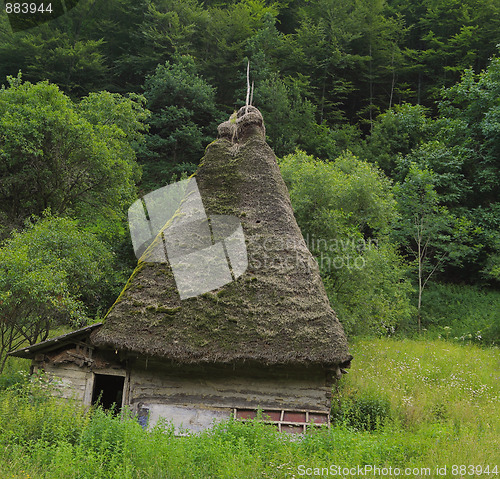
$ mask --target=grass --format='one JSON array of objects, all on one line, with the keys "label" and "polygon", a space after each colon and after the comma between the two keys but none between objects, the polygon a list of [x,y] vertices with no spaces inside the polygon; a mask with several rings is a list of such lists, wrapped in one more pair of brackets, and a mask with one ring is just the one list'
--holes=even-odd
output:
[{"label": "grass", "polygon": [[466,285],[431,283],[424,292],[422,310],[422,323],[427,330],[427,336],[435,338],[441,337],[459,342],[474,342],[478,344],[500,345],[500,322],[499,318],[500,304],[500,291]]},{"label": "grass", "polygon": [[438,421],[458,421],[462,424],[472,426],[481,423],[486,428],[496,422],[500,376],[498,348],[481,348],[472,344],[458,345],[442,340],[425,341],[407,340],[376,339],[357,342],[354,348],[353,370],[343,382],[341,395],[346,397],[371,394],[376,397],[385,398],[389,401],[393,417],[399,419],[406,428],[413,428],[421,424]]},{"label": "grass", "polygon": [[164,423],[147,432],[131,416],[118,419],[99,410],[89,413],[75,405],[59,403],[48,396],[44,381],[29,382],[11,366],[10,374],[18,374],[18,378],[0,393],[0,478],[74,479],[99,478],[141,479],[190,478],[219,478],[236,479],[308,477],[303,466],[312,468],[349,467],[368,465],[420,468],[448,465],[448,475],[439,477],[461,477],[450,473],[452,464],[473,464],[500,468],[498,453],[500,449],[499,388],[499,350],[441,340],[428,341],[378,339],[356,341],[352,348],[355,358],[351,371],[342,381],[334,398],[333,416],[335,420],[331,428],[309,433],[301,438],[278,435],[270,426],[257,423],[245,424],[234,421],[225,422],[202,434],[175,438],[171,425]]}]

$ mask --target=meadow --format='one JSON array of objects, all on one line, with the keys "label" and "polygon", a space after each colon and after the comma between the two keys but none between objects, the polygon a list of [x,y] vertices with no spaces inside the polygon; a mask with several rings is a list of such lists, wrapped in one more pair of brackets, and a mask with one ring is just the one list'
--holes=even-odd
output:
[{"label": "meadow", "polygon": [[[0,478],[5,479],[84,479],[97,478],[108,479],[222,478],[233,479],[318,477],[320,472],[337,472],[337,477],[381,477],[380,473],[360,472],[352,468],[370,466],[400,468],[401,476],[408,467],[409,477],[476,477],[489,466],[487,477],[497,477],[500,471],[499,352],[497,347],[482,348],[476,345],[442,340],[386,339],[357,340],[352,346],[355,359],[348,375],[343,378],[334,394],[331,429],[313,430],[301,438],[277,434],[272,427],[256,422],[247,424],[231,421],[218,424],[212,430],[196,435],[175,438],[172,426],[166,423],[146,432],[131,416],[116,417],[99,409],[88,411],[69,403],[61,403],[47,394],[47,384],[43,379],[33,380],[28,378],[25,361],[11,359],[5,372],[0,378]],[[445,475],[436,476],[437,466],[448,468]],[[343,468],[350,468],[350,475],[341,475]],[[462,465],[469,469],[451,468]]]}]

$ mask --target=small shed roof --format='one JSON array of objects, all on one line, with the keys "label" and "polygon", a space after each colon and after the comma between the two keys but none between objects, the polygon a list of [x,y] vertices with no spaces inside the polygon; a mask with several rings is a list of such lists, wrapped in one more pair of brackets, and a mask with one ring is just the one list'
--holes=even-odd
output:
[{"label": "small shed roof", "polygon": [[102,325],[104,323],[101,322],[67,333],[33,345],[10,352],[9,355],[22,358],[31,359],[38,353],[52,351],[63,347],[69,344],[73,344],[76,341],[82,340],[90,336],[90,333]]}]

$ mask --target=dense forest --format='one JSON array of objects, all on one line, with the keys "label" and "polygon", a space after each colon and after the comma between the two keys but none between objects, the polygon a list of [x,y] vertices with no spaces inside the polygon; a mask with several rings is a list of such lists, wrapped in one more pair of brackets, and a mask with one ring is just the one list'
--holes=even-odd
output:
[{"label": "dense forest", "polygon": [[278,157],[300,228],[319,264],[330,301],[350,335],[424,333],[497,344],[500,334],[500,61],[500,2],[496,0],[366,0],[199,1],[195,0],[82,0],[65,15],[32,29],[13,33],[6,14],[0,14],[0,255],[0,353],[47,337],[53,327],[63,324],[79,325],[102,318],[126,281],[135,263],[127,225],[127,209],[139,196],[194,172],[206,146],[215,138],[217,125],[245,102],[247,61],[255,87],[253,102],[263,113],[269,143]]}]

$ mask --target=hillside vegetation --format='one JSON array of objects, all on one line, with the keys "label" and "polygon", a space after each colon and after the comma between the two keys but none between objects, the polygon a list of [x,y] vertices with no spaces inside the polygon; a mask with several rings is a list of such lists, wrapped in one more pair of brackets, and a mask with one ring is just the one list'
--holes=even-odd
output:
[{"label": "hillside vegetation", "polygon": [[[6,14],[0,11],[0,210],[0,357],[20,344],[38,342],[62,324],[73,328],[102,319],[125,283],[135,264],[127,223],[127,208],[140,196],[194,172],[219,123],[244,103],[247,61],[255,84],[254,102],[265,118],[267,140],[277,155],[304,238],[317,259],[330,300],[349,336],[439,334],[484,344],[499,344],[499,317],[487,304],[496,304],[500,281],[500,123],[498,104],[500,93],[500,6],[497,1],[455,0],[323,0],[317,1],[81,0],[63,16],[37,27],[12,33]],[[452,316],[464,308],[471,321]],[[75,243],[82,244],[85,254],[75,255]]]}]

